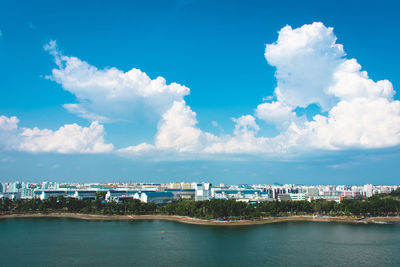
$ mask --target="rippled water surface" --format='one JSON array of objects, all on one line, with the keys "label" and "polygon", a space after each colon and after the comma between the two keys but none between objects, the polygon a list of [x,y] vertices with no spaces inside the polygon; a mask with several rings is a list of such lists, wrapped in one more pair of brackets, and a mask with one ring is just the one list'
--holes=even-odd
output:
[{"label": "rippled water surface", "polygon": [[164,221],[91,221],[56,218],[21,218],[16,219],[0,219],[0,266],[83,266],[104,265],[115,266],[256,266],[400,266],[400,224],[384,225],[358,225],[334,223],[294,222],[249,226],[197,226]]}]

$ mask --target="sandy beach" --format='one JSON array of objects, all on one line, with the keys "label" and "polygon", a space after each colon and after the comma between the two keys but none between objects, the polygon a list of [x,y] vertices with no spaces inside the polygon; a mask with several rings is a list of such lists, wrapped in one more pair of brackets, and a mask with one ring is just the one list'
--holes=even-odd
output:
[{"label": "sandy beach", "polygon": [[219,225],[224,226],[247,225],[253,225],[286,222],[304,221],[315,222],[332,222],[355,223],[359,224],[378,223],[400,222],[400,217],[371,217],[363,218],[365,217],[342,216],[298,216],[276,217],[268,217],[251,220],[209,220],[189,217],[185,216],[165,215],[97,215],[73,213],[51,213],[47,214],[12,214],[0,215],[0,219],[13,218],[70,218],[86,220],[133,220],[131,221],[140,220],[163,220],[189,224],[204,225]]}]

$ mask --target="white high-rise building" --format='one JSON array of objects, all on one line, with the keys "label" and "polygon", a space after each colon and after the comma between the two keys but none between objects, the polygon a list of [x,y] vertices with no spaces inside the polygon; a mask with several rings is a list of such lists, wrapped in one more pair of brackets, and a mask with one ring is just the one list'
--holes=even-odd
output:
[{"label": "white high-rise building", "polygon": [[365,186],[364,184],[364,189],[365,195],[367,198],[371,197],[373,194],[373,185],[371,184],[366,184]]}]

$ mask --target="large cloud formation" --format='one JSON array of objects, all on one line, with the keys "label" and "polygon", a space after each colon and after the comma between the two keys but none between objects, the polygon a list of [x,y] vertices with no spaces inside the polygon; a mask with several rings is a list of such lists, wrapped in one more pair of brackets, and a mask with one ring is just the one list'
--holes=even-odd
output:
[{"label": "large cloud formation", "polygon": [[[341,149],[357,147],[362,148],[377,148],[393,146],[400,144],[400,102],[393,99],[395,92],[391,83],[386,80],[375,82],[369,78],[366,71],[362,71],[360,66],[355,59],[346,59],[344,50],[342,45],[336,43],[336,37],[333,32],[333,28],[327,28],[321,23],[315,23],[295,29],[287,26],[280,31],[277,42],[266,46],[265,56],[268,62],[276,68],[276,77],[279,84],[275,90],[276,101],[261,104],[257,108],[257,117],[271,123],[285,123],[289,128],[281,134],[282,138],[286,137],[291,145],[296,148]],[[317,104],[324,110],[329,112],[327,116],[317,115],[310,121],[297,121],[292,111],[298,107],[306,107],[311,104]]]},{"label": "large cloud formation", "polygon": [[[195,126],[197,122],[194,113],[182,103],[179,108],[175,105],[163,116],[153,149],[174,149],[178,151],[185,151],[209,153],[254,153],[271,155],[309,150],[336,150],[354,148],[380,148],[394,146],[400,144],[400,102],[393,99],[395,92],[391,83],[386,80],[376,82],[371,80],[355,59],[347,59],[343,45],[337,44],[333,29],[318,22],[295,29],[288,26],[280,29],[277,42],[266,45],[265,56],[269,64],[276,68],[277,86],[274,93],[275,100],[260,104],[255,111],[255,116],[245,115],[233,120],[236,124],[233,135],[218,137],[202,131]],[[254,117],[276,126],[281,132],[278,136],[271,138],[256,136],[260,128]],[[306,108],[312,104],[317,104],[323,111],[327,112],[327,116],[319,114],[308,120],[303,116],[296,116],[296,108]],[[147,143],[146,150],[151,148]]]},{"label": "large cloud formation", "polygon": [[[49,78],[60,84],[63,88],[76,96],[76,102],[63,105],[67,110],[92,121],[109,122],[133,119],[146,113],[152,113],[159,116],[158,131],[154,139],[154,144],[143,143],[116,150],[125,155],[142,155],[146,153],[186,155],[235,154],[282,155],[317,150],[340,150],[358,148],[382,148],[400,145],[400,101],[394,99],[395,92],[391,83],[386,80],[374,82],[355,59],[347,59],[343,45],[336,43],[337,39],[332,28],[324,26],[320,21],[294,29],[287,25],[279,31],[278,39],[275,43],[266,45],[265,56],[268,63],[276,69],[277,86],[271,99],[255,107],[254,114],[245,114],[232,120],[235,126],[232,134],[218,136],[201,130],[197,125],[196,113],[186,104],[184,97],[190,93],[189,88],[175,83],[167,84],[164,78],[150,79],[147,74],[137,69],[124,72],[114,68],[99,69],[75,57],[64,56],[57,48],[56,43],[52,40],[45,48],[54,58],[57,68],[53,69]],[[0,122],[0,137],[7,136],[11,141],[6,144],[0,144],[26,151],[50,151],[64,153],[83,153],[108,152],[113,149],[111,144],[104,144],[104,127],[94,122],[87,128],[76,125],[66,125],[56,131],[33,129],[18,129],[16,118],[1,117]],[[297,108],[306,108],[310,105],[318,105],[322,112],[311,119],[297,115]],[[275,126],[280,132],[276,137],[264,137],[260,135],[260,130],[265,123]]]}]

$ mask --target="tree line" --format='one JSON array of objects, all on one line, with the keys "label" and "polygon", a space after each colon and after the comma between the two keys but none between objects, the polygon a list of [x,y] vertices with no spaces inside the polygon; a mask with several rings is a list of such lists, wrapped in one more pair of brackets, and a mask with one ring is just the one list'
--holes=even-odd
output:
[{"label": "tree line", "polygon": [[400,207],[399,192],[394,192],[390,194],[376,195],[367,199],[347,199],[340,203],[320,199],[311,201],[267,201],[256,203],[248,203],[240,201],[230,200],[214,199],[205,201],[183,200],[174,201],[164,205],[158,206],[154,203],[145,203],[135,199],[129,199],[119,203],[115,202],[105,202],[103,199],[104,196],[99,194],[96,200],[80,200],[72,198],[58,197],[51,197],[45,200],[35,199],[27,199],[11,200],[6,198],[0,199],[0,214],[28,213],[46,213],[59,212],[88,214],[111,215],[156,215],[154,214],[188,216],[197,218],[214,219],[248,219],[275,216],[302,215],[323,215],[340,216],[344,215],[367,216],[378,216],[399,215]]}]

